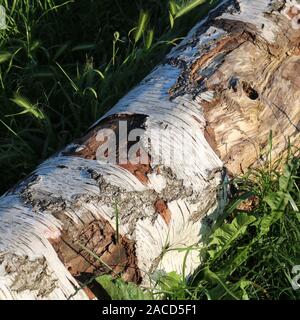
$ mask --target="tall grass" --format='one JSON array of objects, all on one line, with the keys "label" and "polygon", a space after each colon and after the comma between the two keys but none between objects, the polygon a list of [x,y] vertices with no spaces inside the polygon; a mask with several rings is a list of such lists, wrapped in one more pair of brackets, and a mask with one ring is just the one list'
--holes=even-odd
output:
[{"label": "tall grass", "polygon": [[208,300],[237,299],[256,299],[263,300],[300,299],[300,290],[295,290],[292,285],[292,281],[295,276],[292,272],[296,266],[300,267],[300,194],[299,190],[300,182],[300,167],[299,152],[296,158],[290,155],[287,160],[282,159],[274,164],[268,163],[263,167],[251,170],[244,176],[232,181],[233,196],[224,214],[216,224],[216,228],[212,233],[203,248],[199,249],[199,253],[202,257],[203,263],[195,273],[186,281],[177,275],[177,278],[172,276],[172,288],[165,293],[165,298],[172,299],[203,299]]},{"label": "tall grass", "polygon": [[152,0],[145,1],[137,0],[127,1],[111,0],[0,0],[0,4],[6,8],[8,29],[0,30],[0,178],[0,194],[29,173],[40,162],[61,148],[75,137],[81,134],[135,84],[139,82],[163,57],[166,53],[207,11],[217,1],[179,0],[166,1]]}]

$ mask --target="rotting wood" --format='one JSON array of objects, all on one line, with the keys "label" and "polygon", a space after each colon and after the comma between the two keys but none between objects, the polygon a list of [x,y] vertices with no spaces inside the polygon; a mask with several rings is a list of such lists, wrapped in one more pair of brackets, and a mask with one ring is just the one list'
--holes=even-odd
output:
[{"label": "rotting wood", "polygon": [[[126,280],[149,285],[159,272],[182,271],[185,253],[173,249],[198,245],[213,225],[215,217],[221,212],[226,202],[228,173],[234,176],[262,162],[262,155],[266,152],[270,130],[273,130],[273,151],[274,159],[285,151],[289,141],[299,147],[300,111],[300,74],[300,6],[296,1],[246,0],[223,0],[205,20],[196,25],[183,42],[173,49],[164,62],[122,99],[81,138],[39,166],[34,173],[0,198],[0,299],[87,299],[102,296],[94,282],[88,289],[82,290],[79,285],[101,273],[110,273],[121,276]],[[133,129],[141,130],[138,149],[133,149],[133,155],[138,159],[144,156],[143,163],[123,162],[125,156],[135,144],[136,135],[130,136]],[[201,261],[196,251],[191,251],[186,260],[186,274],[192,273]],[[116,163],[107,163],[106,158],[115,147]],[[120,128],[126,131],[127,144],[123,143],[124,134],[120,135]],[[118,218],[118,238],[115,231]]]}]

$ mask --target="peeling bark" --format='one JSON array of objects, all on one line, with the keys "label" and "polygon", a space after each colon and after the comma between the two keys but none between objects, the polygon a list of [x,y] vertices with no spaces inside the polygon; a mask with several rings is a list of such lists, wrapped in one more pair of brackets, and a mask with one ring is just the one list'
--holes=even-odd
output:
[{"label": "peeling bark", "polygon": [[[226,205],[228,173],[234,176],[262,162],[261,155],[266,151],[270,129],[273,131],[273,156],[280,156],[286,149],[289,141],[299,147],[300,111],[300,74],[300,6],[296,1],[246,0],[223,0],[203,22],[199,22],[187,36],[148,77],[122,99],[81,138],[39,166],[34,173],[0,198],[0,299],[87,299],[101,296],[94,283],[88,291],[80,288],[84,280],[105,273],[123,277],[127,281],[149,285],[158,272],[182,271],[185,253],[174,249],[198,245],[210,230],[216,217]],[[123,162],[124,158],[136,143],[135,137],[129,137],[133,129],[143,130],[139,138],[140,147],[134,151],[136,158],[144,157],[143,162]],[[186,273],[192,273],[201,261],[196,251],[191,251],[186,260]],[[116,148],[116,163],[110,163],[105,160],[110,148]],[[119,132],[125,129],[129,142],[124,144]],[[99,158],[99,149],[105,152]]]}]

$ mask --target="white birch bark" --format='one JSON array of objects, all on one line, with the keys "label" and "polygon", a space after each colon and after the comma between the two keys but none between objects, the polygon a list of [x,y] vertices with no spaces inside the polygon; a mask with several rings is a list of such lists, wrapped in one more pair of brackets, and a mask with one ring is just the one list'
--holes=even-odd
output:
[{"label": "white birch bark", "polygon": [[[226,203],[226,182],[229,176],[234,176],[263,161],[261,155],[266,151],[270,129],[273,131],[273,152],[276,157],[286,150],[288,140],[299,146],[300,89],[300,6],[296,1],[246,0],[221,1],[205,20],[196,25],[180,45],[173,49],[163,63],[122,99],[90,129],[87,134],[39,166],[34,173],[0,198],[0,299],[89,299],[91,293],[78,287],[83,278],[112,271],[127,280],[149,285],[159,272],[182,271],[185,253],[174,249],[192,247],[201,243]],[[101,152],[107,148],[113,148],[114,135],[126,121],[132,141],[139,132],[131,129],[139,129],[142,133],[139,145],[149,155],[145,164],[113,164],[101,159]],[[186,258],[185,274],[191,274],[200,263],[198,252],[192,249]],[[119,224],[117,233],[115,203],[119,213]],[[101,141],[105,132],[112,136],[105,142]],[[121,153],[128,150],[121,141]]]}]

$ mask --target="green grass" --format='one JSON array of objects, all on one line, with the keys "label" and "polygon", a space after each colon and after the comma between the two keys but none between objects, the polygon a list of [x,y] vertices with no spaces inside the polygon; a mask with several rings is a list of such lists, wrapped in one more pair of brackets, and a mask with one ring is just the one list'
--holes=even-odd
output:
[{"label": "green grass", "polygon": [[292,289],[291,280],[294,276],[291,269],[300,264],[300,195],[299,191],[300,179],[299,173],[300,159],[291,158],[286,161],[283,170],[279,169],[278,165],[265,167],[250,171],[245,177],[238,179],[234,182],[237,188],[237,192],[228,207],[225,220],[220,221],[221,226],[213,232],[204,250],[206,258],[204,265],[197,271],[188,284],[192,293],[189,297],[200,299],[300,299],[300,292]]},{"label": "green grass", "polygon": [[138,0],[125,1],[115,0],[0,0],[0,4],[6,8],[8,28],[0,31],[0,173],[1,178],[0,194],[31,172],[38,164],[64,146],[74,138],[79,136],[96,120],[146,75],[208,10],[218,0],[174,0],[170,1],[150,0],[146,1]]}]

